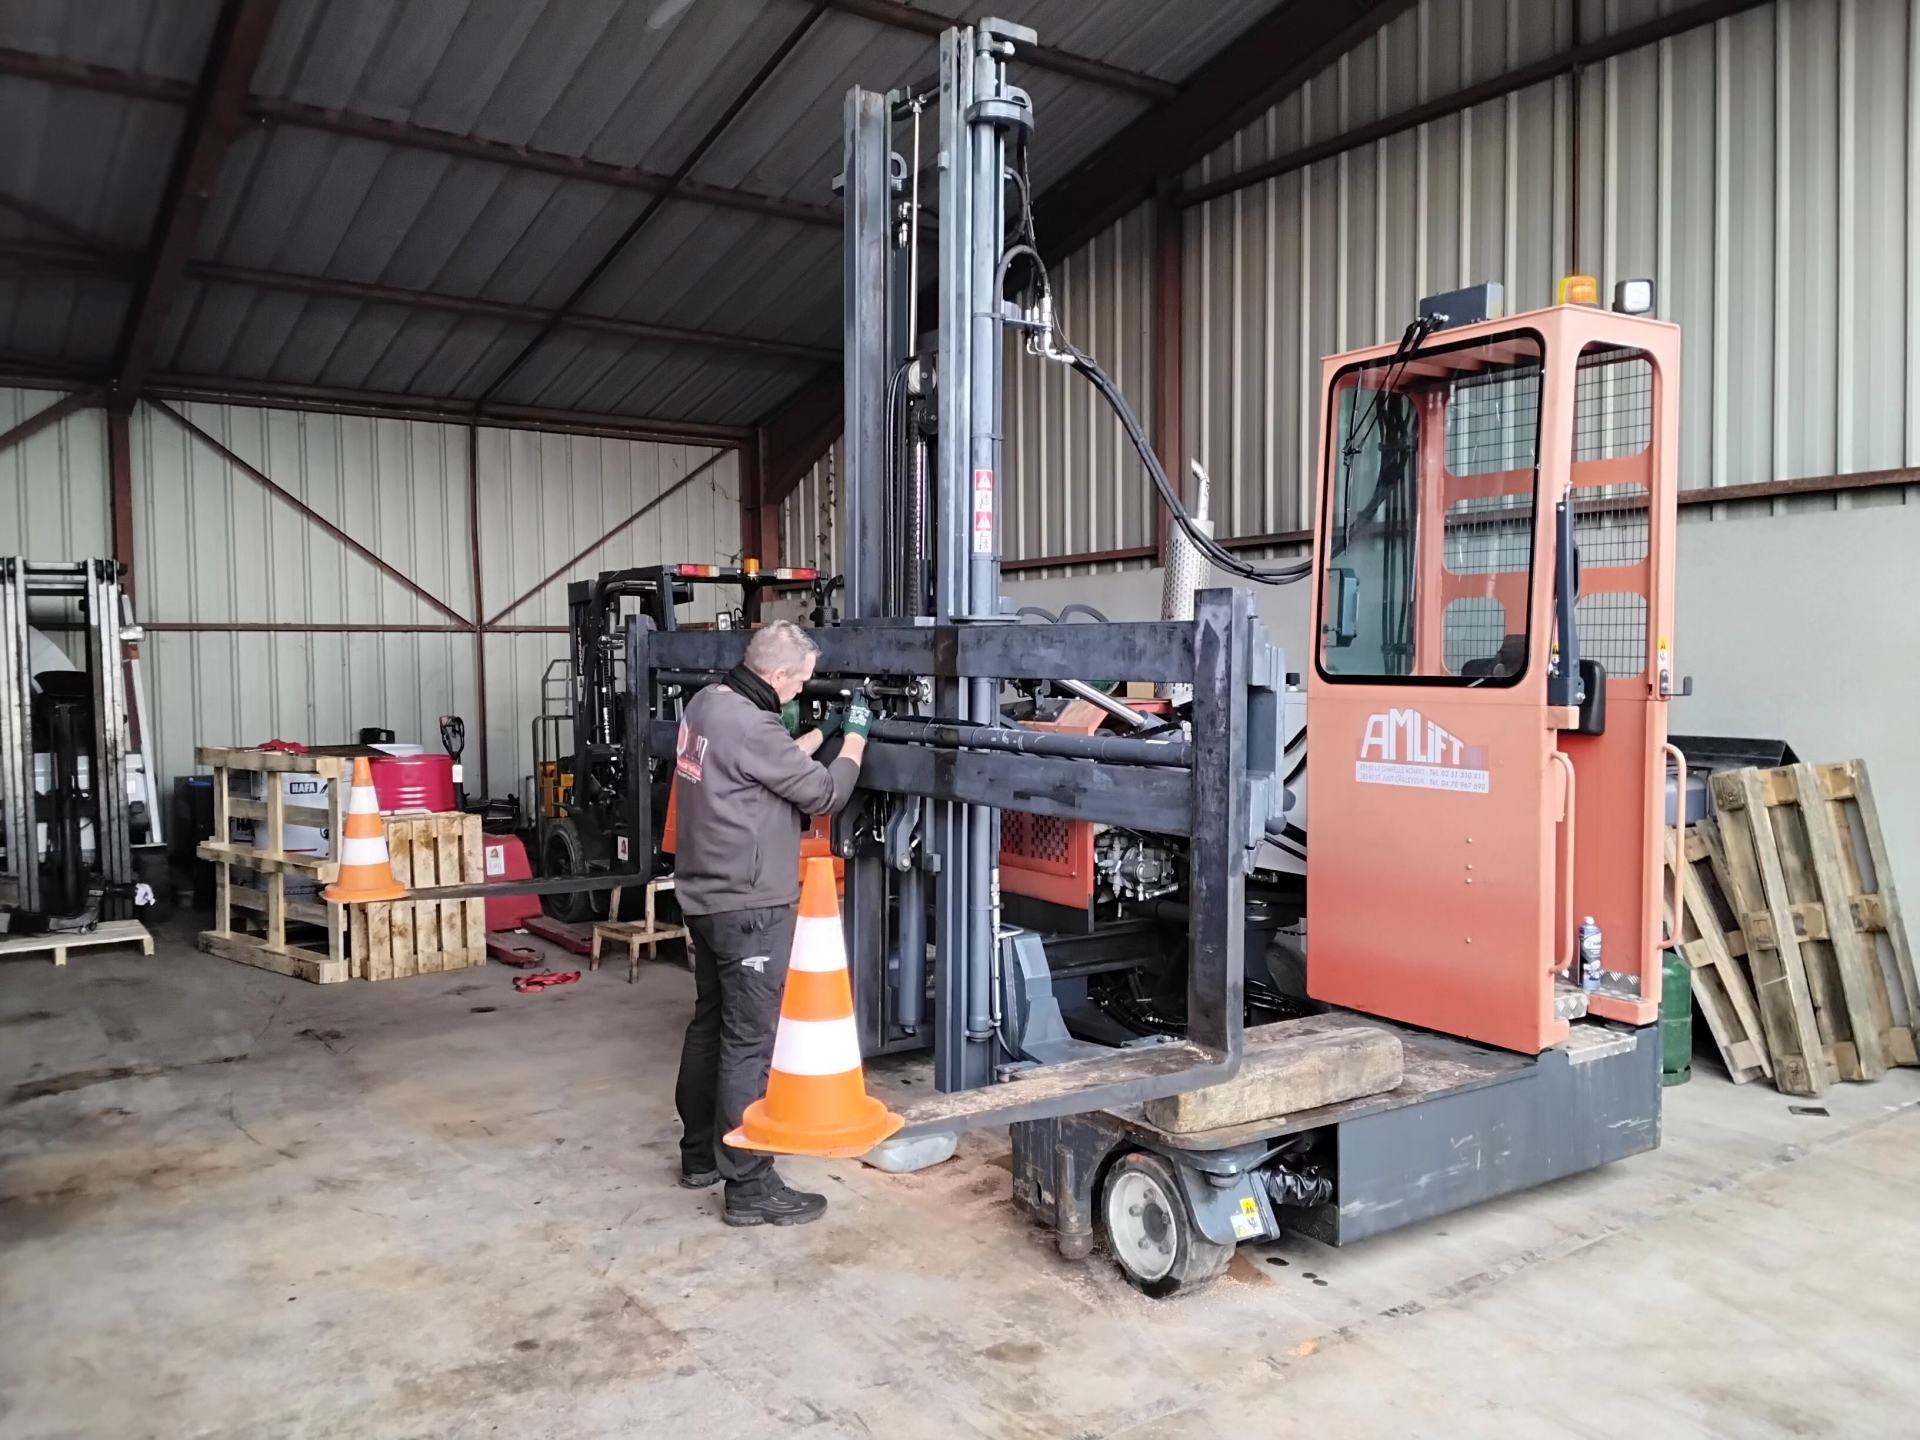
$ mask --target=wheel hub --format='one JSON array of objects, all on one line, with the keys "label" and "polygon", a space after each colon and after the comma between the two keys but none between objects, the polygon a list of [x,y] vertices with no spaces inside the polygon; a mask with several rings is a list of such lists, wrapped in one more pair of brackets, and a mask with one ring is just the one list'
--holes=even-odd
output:
[{"label": "wheel hub", "polygon": [[1117,1177],[1108,1197],[1107,1229],[1115,1257],[1126,1269],[1148,1282],[1163,1278],[1174,1265],[1177,1236],[1172,1207],[1179,1202],[1167,1194],[1154,1178],[1138,1171],[1127,1171]]}]

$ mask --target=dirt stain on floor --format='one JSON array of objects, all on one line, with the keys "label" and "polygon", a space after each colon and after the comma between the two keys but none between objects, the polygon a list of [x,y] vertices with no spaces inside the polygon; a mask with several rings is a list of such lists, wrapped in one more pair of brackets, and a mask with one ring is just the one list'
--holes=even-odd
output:
[{"label": "dirt stain on floor", "polygon": [[89,1087],[134,1078],[142,1078],[163,1073],[166,1067],[154,1065],[95,1067],[16,1085],[8,1099],[9,1106]]}]

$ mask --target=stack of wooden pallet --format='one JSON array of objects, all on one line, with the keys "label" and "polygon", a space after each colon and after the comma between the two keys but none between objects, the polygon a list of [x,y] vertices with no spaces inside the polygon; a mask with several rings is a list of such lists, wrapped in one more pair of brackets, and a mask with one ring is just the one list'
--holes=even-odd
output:
[{"label": "stack of wooden pallet", "polygon": [[1692,992],[1736,1084],[1768,1076],[1782,1092],[1812,1097],[1837,1080],[1872,1081],[1892,1066],[1919,1064],[1920,992],[1865,762],[1722,771],[1710,777],[1716,816],[1687,827],[1678,861],[1669,832],[1667,865],[1681,864],[1684,908],[1680,947],[1692,969]]},{"label": "stack of wooden pallet", "polygon": [[[486,964],[484,899],[383,901],[349,906],[351,976],[380,981]],[[394,879],[414,889],[485,883],[480,816],[449,813],[387,817],[383,823]]]}]

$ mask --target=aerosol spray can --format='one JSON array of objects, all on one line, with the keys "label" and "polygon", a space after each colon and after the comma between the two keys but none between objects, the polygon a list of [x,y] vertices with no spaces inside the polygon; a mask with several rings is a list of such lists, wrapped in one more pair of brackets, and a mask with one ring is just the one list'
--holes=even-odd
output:
[{"label": "aerosol spray can", "polygon": [[1578,932],[1578,950],[1580,965],[1580,980],[1582,988],[1587,991],[1596,991],[1600,988],[1602,969],[1602,932],[1592,916],[1586,916]]}]

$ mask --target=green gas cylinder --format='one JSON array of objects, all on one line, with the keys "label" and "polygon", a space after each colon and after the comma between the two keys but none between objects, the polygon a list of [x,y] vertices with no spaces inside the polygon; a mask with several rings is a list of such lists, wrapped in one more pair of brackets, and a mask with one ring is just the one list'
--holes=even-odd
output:
[{"label": "green gas cylinder", "polygon": [[1664,952],[1660,1018],[1662,1041],[1662,1084],[1670,1086],[1686,1083],[1690,1079],[1692,1047],[1691,967],[1678,950],[1669,949]]}]

